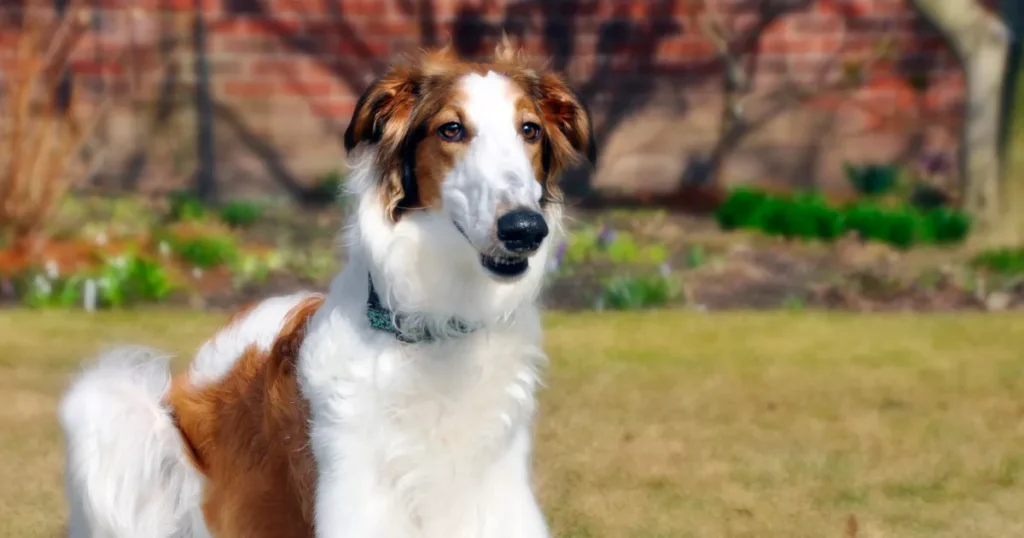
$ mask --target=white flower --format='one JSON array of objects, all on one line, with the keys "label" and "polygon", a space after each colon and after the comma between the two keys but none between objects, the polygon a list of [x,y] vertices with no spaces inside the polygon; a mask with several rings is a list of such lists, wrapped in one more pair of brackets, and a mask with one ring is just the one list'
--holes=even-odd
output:
[{"label": "white flower", "polygon": [[202,269],[198,267],[194,267],[192,271],[192,273],[193,277],[197,279],[201,279],[203,275],[203,271]]},{"label": "white flower", "polygon": [[34,283],[39,292],[45,295],[49,295],[52,291],[52,287],[50,283],[46,278],[41,275],[36,275]]},{"label": "white flower", "polygon": [[84,282],[83,303],[84,307],[87,312],[92,312],[96,310],[97,296],[97,286],[95,280],[89,279]]},{"label": "white flower", "polygon": [[119,255],[112,260],[113,265],[118,268],[125,268],[127,261],[124,255]]},{"label": "white flower", "polygon": [[48,260],[45,265],[45,270],[47,275],[49,279],[54,280],[60,277],[60,271],[59,266],[54,260]]},{"label": "white flower", "polygon": [[667,263],[662,263],[659,268],[660,273],[663,278],[667,278],[671,276],[672,272],[670,265]]},{"label": "white flower", "polygon": [[166,241],[161,241],[158,246],[158,251],[161,256],[166,257],[170,255],[171,251],[170,244]]},{"label": "white flower", "polygon": [[95,240],[96,244],[100,246],[106,245],[108,240],[107,236],[105,232],[101,232],[96,235]]}]

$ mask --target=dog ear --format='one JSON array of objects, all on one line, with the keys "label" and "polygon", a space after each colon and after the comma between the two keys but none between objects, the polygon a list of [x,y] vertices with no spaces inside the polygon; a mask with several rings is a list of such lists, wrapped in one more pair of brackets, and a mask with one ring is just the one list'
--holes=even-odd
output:
[{"label": "dog ear", "polygon": [[544,180],[545,198],[549,200],[560,200],[562,195],[557,183],[557,178],[568,168],[585,160],[592,165],[596,164],[596,150],[590,113],[586,106],[576,93],[572,91],[557,74],[547,73],[540,77],[538,85],[538,104],[542,114],[546,132],[543,160],[547,176]]},{"label": "dog ear", "polygon": [[346,151],[350,152],[361,143],[393,145],[395,150],[404,136],[415,104],[417,89],[412,70],[405,66],[394,67],[387,73],[375,81],[360,97],[343,138]]},{"label": "dog ear", "polygon": [[344,135],[344,146],[348,152],[364,144],[377,145],[375,157],[377,170],[381,173],[379,186],[385,210],[392,221],[398,220],[399,206],[411,196],[415,196],[414,179],[410,174],[410,163],[405,162],[408,158],[407,140],[419,91],[417,72],[407,66],[397,66],[373,83],[360,98]]},{"label": "dog ear", "polygon": [[592,164],[596,163],[596,154],[591,117],[588,108],[574,91],[556,74],[548,73],[541,76],[539,87],[540,98],[539,105],[549,130],[554,160],[565,167],[584,159]]}]

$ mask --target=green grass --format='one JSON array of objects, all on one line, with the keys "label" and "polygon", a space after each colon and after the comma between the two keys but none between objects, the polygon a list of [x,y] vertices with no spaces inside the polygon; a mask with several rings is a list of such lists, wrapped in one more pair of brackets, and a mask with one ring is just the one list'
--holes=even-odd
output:
[{"label": "green grass", "polygon": [[[548,349],[552,359],[537,430],[536,479],[556,536],[568,538],[755,537],[759,538],[886,537],[971,538],[1024,536],[1024,321],[1019,315],[842,315],[817,312],[703,315],[674,312],[555,316],[548,318]],[[81,359],[105,345],[120,342],[146,342],[186,355],[219,323],[220,317],[175,311],[109,313],[95,316],[54,312],[0,311],[0,395],[0,538],[53,537],[60,530],[65,512],[60,486],[61,444],[54,418],[56,398]]]}]

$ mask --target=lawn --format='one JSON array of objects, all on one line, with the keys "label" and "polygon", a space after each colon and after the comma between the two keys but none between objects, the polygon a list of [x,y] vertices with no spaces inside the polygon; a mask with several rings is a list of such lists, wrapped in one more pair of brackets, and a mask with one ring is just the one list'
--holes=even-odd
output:
[{"label": "lawn", "polygon": [[[1024,537],[1024,320],[1015,315],[848,315],[815,313],[711,314],[661,312],[646,314],[551,315],[548,348],[552,357],[538,430],[537,481],[556,536],[568,538],[799,537]],[[216,316],[174,311],[150,311],[96,315],[0,310],[0,395],[0,538],[55,537],[65,512],[60,488],[61,446],[54,418],[56,398],[80,360],[104,344],[129,341],[153,344],[186,354],[221,320]]]}]

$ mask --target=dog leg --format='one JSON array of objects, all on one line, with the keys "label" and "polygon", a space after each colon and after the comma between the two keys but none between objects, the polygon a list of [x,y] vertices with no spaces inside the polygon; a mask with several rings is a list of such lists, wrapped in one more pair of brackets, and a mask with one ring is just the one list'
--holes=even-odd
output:
[{"label": "dog leg", "polygon": [[549,538],[549,533],[547,524],[531,485],[530,472],[530,439],[528,430],[523,427],[517,435],[508,452],[495,470],[494,481],[490,486],[487,504],[481,512],[489,514],[481,538]]}]

